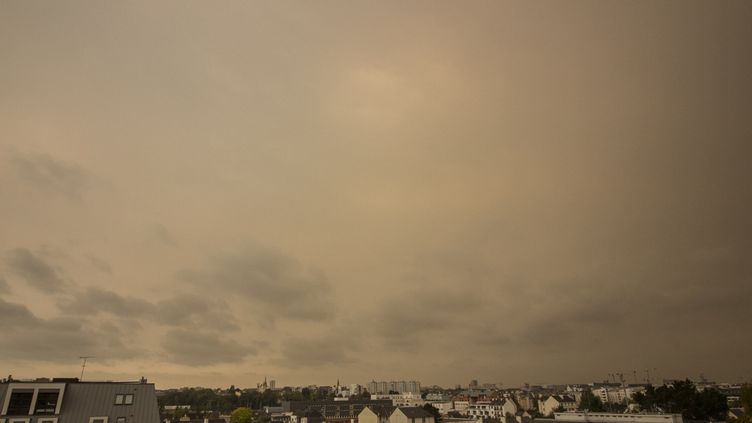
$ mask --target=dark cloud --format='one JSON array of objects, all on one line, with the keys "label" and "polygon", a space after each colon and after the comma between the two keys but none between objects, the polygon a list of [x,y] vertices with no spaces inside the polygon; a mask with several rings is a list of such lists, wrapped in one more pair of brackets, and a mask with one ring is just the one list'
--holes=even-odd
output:
[{"label": "dark cloud", "polygon": [[256,348],[244,345],[233,339],[223,339],[214,332],[198,332],[179,329],[167,331],[160,345],[167,354],[170,361],[180,364],[192,366],[205,366],[224,363],[234,363],[242,361],[245,357],[256,353]]},{"label": "dark cloud", "polygon": [[73,314],[94,315],[101,313],[109,313],[120,317],[133,318],[141,318],[154,315],[156,311],[156,307],[151,303],[145,300],[139,298],[122,296],[112,291],[91,287],[79,292],[73,294],[72,298],[63,300],[59,304],[60,308],[65,312]]},{"label": "dark cloud", "polygon": [[3,335],[4,346],[0,351],[0,359],[33,360],[53,362],[75,362],[79,355],[95,355],[103,360],[130,358],[144,355],[144,350],[139,351],[133,344],[126,342],[127,337],[120,337],[118,333],[106,328],[99,328],[96,323],[81,319],[61,318],[43,319],[36,316],[24,305],[10,302],[0,299],[0,313],[3,317],[0,321],[0,329]]},{"label": "dark cloud", "polygon": [[85,171],[78,166],[60,161],[47,154],[28,153],[30,154],[15,154],[11,156],[10,163],[20,177],[38,189],[47,192],[58,192],[72,199],[81,199],[88,182],[88,177]]},{"label": "dark cloud", "polygon": [[225,331],[235,331],[240,329],[237,320],[230,310],[229,306],[225,301],[218,299],[211,299],[201,296],[190,294],[181,294],[172,298],[160,301],[155,304],[155,315],[156,321],[167,325],[201,327]]},{"label": "dark cloud", "polygon": [[45,292],[58,292],[65,286],[65,282],[57,270],[43,259],[29,250],[24,248],[17,248],[8,252],[5,262],[8,268],[13,272],[22,278],[31,286]]},{"label": "dark cloud", "polygon": [[239,297],[252,303],[260,313],[260,317],[264,320],[273,321],[279,318],[296,320],[319,321],[332,317],[334,310],[330,285],[323,273],[315,269],[306,268],[293,258],[270,248],[255,246],[235,253],[215,255],[211,261],[211,267],[202,271],[183,271],[179,273],[180,278],[216,292]]},{"label": "dark cloud", "polygon": [[482,306],[482,302],[474,292],[455,291],[443,289],[438,289],[432,291],[416,292],[388,297],[381,302],[381,306],[375,313],[370,321],[375,333],[383,337],[389,345],[407,348],[417,348],[421,346],[424,337],[443,330],[449,330],[463,325],[463,320],[474,315],[474,310]]},{"label": "dark cloud", "polygon": [[115,292],[94,287],[90,287],[83,291],[73,294],[72,298],[60,301],[59,307],[68,314],[85,315],[110,314],[121,318],[148,321],[165,325],[186,328],[204,328],[224,330],[238,330],[239,327],[227,304],[220,300],[215,300],[191,294],[179,294],[173,297],[155,302],[151,302],[137,297],[123,296]]}]

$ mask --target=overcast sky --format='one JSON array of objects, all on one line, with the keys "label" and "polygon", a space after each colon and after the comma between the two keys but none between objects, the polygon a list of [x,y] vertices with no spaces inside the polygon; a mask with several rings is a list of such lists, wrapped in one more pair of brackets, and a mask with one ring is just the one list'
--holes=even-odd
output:
[{"label": "overcast sky", "polygon": [[0,372],[18,377],[78,376],[81,355],[96,356],[87,368],[88,379],[135,379],[143,375],[160,386],[253,386],[267,376],[282,385],[402,379],[449,385],[475,380],[505,384],[601,381],[610,373],[687,377],[734,382],[752,378],[752,53],[752,2],[484,2],[480,1],[310,2],[52,2],[7,0],[0,3]]}]

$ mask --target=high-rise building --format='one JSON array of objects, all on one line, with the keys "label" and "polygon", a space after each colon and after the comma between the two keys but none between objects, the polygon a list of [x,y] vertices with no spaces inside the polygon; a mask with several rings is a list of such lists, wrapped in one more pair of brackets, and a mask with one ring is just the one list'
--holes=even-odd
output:
[{"label": "high-rise building", "polygon": [[388,394],[391,392],[396,392],[401,394],[408,393],[420,394],[421,386],[420,381],[392,381],[388,382],[384,381],[371,381],[368,385],[368,392],[372,394]]}]

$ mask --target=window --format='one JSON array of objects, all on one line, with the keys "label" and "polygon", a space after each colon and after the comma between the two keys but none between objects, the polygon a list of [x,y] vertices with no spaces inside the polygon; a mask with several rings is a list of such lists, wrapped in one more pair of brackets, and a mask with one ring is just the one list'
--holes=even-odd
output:
[{"label": "window", "polygon": [[29,423],[30,421],[29,417],[24,419],[9,419],[9,423]]},{"label": "window", "polygon": [[37,421],[37,423],[57,423],[57,419],[58,420],[55,416],[55,418],[39,418]]},{"label": "window", "polygon": [[59,390],[39,390],[35,407],[34,414],[43,415],[51,415],[55,414],[56,409],[59,395]]},{"label": "window", "polygon": [[106,416],[102,417],[91,417],[89,421],[89,423],[107,423],[108,421],[108,417]]},{"label": "window", "polygon": [[115,397],[115,405],[132,405],[133,403],[133,399],[134,395],[132,394],[116,394]]},{"label": "window", "polygon": [[[6,415],[29,415],[31,407],[31,403],[33,398],[33,391],[29,390],[23,390],[19,391],[13,390],[10,397]],[[10,423],[14,423],[13,419]]]},{"label": "window", "polygon": [[126,417],[117,417],[116,422],[117,423],[126,423]]}]

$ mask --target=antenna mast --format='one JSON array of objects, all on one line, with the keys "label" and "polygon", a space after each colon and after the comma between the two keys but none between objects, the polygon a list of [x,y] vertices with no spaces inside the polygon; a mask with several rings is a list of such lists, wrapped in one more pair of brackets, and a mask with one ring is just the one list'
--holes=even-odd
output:
[{"label": "antenna mast", "polygon": [[85,371],[86,364],[88,359],[95,358],[94,356],[81,356],[78,358],[82,359],[82,369],[81,374],[79,380],[82,381],[83,381],[84,369]]}]

